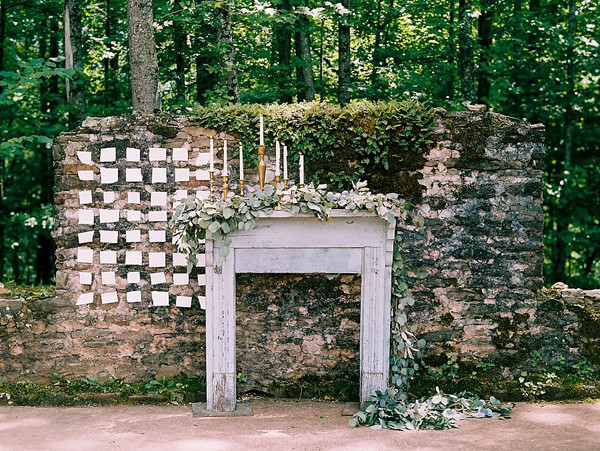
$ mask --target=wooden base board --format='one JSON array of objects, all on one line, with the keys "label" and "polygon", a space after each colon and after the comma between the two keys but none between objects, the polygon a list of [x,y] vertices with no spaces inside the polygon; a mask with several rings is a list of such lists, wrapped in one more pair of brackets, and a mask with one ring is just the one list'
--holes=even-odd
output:
[{"label": "wooden base board", "polygon": [[253,416],[253,412],[251,406],[249,402],[241,402],[236,404],[236,411],[228,412],[210,411],[206,409],[206,403],[192,403],[192,411],[193,417],[225,417],[248,416]]}]

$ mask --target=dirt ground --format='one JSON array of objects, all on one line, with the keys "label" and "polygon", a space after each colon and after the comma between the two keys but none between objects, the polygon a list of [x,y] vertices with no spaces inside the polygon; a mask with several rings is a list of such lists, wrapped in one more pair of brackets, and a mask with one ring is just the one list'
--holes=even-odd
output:
[{"label": "dirt ground", "polygon": [[375,450],[401,449],[426,450],[498,449],[503,450],[600,450],[600,402],[571,404],[518,404],[510,420],[468,420],[460,422],[460,428],[446,431],[417,431],[405,432],[347,427],[348,417],[341,417],[342,403],[259,399],[252,401],[254,416],[226,418],[193,418],[190,406],[159,407],[153,406],[133,406],[58,408],[0,406],[0,450],[126,450],[133,449],[156,450]]}]

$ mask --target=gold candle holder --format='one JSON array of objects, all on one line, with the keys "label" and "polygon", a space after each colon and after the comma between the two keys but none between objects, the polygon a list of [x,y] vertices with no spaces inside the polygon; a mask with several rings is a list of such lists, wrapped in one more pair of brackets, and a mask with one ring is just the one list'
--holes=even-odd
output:
[{"label": "gold candle holder", "polygon": [[243,196],[244,194],[244,179],[240,179],[239,182],[240,191],[240,195]]},{"label": "gold candle holder", "polygon": [[229,177],[228,175],[224,175],[223,177],[222,175],[223,183],[223,195],[224,199],[226,199],[228,194],[228,185]]},{"label": "gold candle holder", "polygon": [[288,187],[288,179],[286,178],[283,179],[284,187],[286,190]]},{"label": "gold candle holder", "polygon": [[264,189],[266,174],[266,166],[265,157],[266,147],[263,145],[258,145],[258,153],[259,159],[258,168],[259,184],[261,189]]},{"label": "gold candle holder", "polygon": [[213,171],[209,171],[210,189],[210,199],[213,200],[214,200],[214,184],[215,180],[214,169]]},{"label": "gold candle holder", "polygon": [[278,175],[276,175],[274,179],[275,188],[276,187],[277,187],[280,182],[280,176]]}]

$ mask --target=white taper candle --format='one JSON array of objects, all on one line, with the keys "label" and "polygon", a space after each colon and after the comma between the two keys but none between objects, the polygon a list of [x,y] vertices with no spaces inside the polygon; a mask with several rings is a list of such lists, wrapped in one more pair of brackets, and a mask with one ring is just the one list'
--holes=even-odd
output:
[{"label": "white taper candle", "polygon": [[283,154],[284,152],[283,159],[283,177],[286,181],[288,179],[287,160],[287,147],[285,144],[283,147]]},{"label": "white taper candle", "polygon": [[299,156],[299,182],[302,186],[304,183],[304,156],[305,155],[301,154]]},{"label": "white taper candle", "polygon": [[210,171],[213,172],[214,170],[214,141],[212,137],[210,140]]},{"label": "white taper candle", "polygon": [[240,144],[239,151],[239,164],[240,180],[244,180],[244,172],[243,153],[243,148],[242,144]]},{"label": "white taper candle", "polygon": [[260,125],[260,126],[259,145],[264,145],[264,124],[263,115],[261,114],[259,119]]},{"label": "white taper candle", "polygon": [[224,140],[223,149],[223,176],[228,176],[227,159],[227,140]]},{"label": "white taper candle", "polygon": [[276,152],[276,162],[275,160],[276,165],[275,172],[275,176],[280,176],[280,144],[278,140],[276,140],[276,144],[275,148]]}]

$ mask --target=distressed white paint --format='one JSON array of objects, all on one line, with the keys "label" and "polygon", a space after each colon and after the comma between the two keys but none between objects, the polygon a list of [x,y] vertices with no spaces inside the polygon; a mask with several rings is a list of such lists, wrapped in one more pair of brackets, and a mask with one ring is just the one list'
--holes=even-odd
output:
[{"label": "distressed white paint", "polygon": [[230,412],[236,409],[235,326],[235,273],[360,273],[362,277],[361,304],[360,377],[361,401],[366,401],[376,391],[387,388],[389,369],[390,314],[391,294],[391,270],[395,224],[387,222],[370,213],[331,212],[332,221],[322,222],[310,215],[293,215],[286,212],[277,211],[269,215],[262,214],[253,230],[234,232],[227,237],[231,240],[229,256],[221,262],[221,241],[208,234],[206,242],[206,309],[207,313],[206,334],[207,358],[207,410],[219,412]]}]

